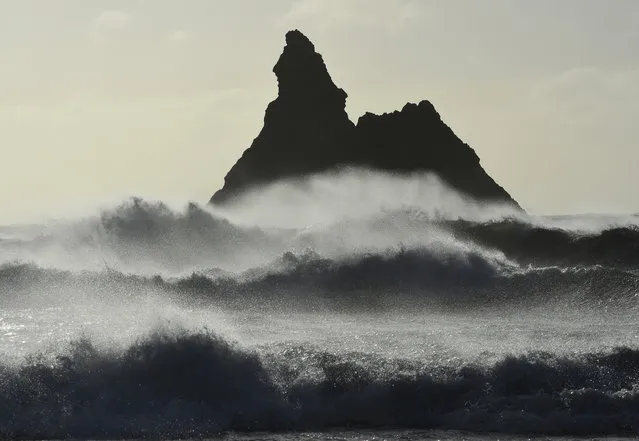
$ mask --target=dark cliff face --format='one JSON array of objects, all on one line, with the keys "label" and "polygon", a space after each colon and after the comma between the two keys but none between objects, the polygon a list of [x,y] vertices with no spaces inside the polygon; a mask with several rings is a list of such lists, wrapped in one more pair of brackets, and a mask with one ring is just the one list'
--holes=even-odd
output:
[{"label": "dark cliff face", "polygon": [[399,111],[378,115],[368,113],[360,117],[356,128],[357,140],[357,151],[354,163],[374,169],[403,173],[421,171],[434,172],[451,187],[479,201],[506,202],[516,205],[511,196],[488,175],[481,166],[479,158],[473,149],[457,137],[454,133],[441,119],[438,113],[429,101],[422,101],[418,104],[408,103]]},{"label": "dark cliff face", "polygon": [[459,139],[442,120],[430,102],[424,100],[418,104],[408,104],[400,111],[379,115],[368,113],[362,116],[355,127],[345,112],[346,93],[334,84],[320,54],[316,53],[312,43],[300,32],[296,30],[286,33],[286,46],[273,70],[278,78],[279,95],[267,108],[262,131],[225,177],[224,187],[212,197],[211,202],[217,204],[229,202],[247,190],[281,179],[301,176],[347,166],[358,166],[396,173],[433,172],[452,187],[479,201],[517,203],[483,170],[473,149]]},{"label": "dark cliff face", "polygon": [[354,127],[345,111],[346,93],[333,83],[320,54],[315,52],[313,44],[299,31],[291,31],[286,34],[287,45],[273,70],[278,79],[279,96],[268,105],[264,120],[264,126],[259,135],[225,177],[225,186],[212,197],[211,203],[223,203],[251,188],[283,178],[311,174],[329,169],[344,161],[344,154],[353,143]]}]

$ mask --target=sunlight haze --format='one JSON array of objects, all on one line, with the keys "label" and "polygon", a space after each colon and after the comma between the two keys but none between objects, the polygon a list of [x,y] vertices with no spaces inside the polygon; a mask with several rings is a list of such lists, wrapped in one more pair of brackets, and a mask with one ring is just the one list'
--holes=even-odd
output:
[{"label": "sunlight haze", "polygon": [[201,0],[170,1],[0,0],[0,142],[3,166],[0,175],[0,222],[22,222],[136,195],[186,203],[190,199],[204,204],[221,185],[225,174],[260,131],[267,104],[277,96],[277,81],[271,70],[283,48],[285,31],[297,28],[307,35],[323,56],[334,82],[348,93],[347,110],[353,122],[366,111],[381,113],[399,109],[408,101],[430,100],[453,131],[476,151],[485,170],[529,212],[543,214],[602,212],[630,213],[639,211],[639,125],[639,2],[632,0],[593,1],[589,0],[540,1],[492,0],[402,1],[329,0],[223,1]]}]

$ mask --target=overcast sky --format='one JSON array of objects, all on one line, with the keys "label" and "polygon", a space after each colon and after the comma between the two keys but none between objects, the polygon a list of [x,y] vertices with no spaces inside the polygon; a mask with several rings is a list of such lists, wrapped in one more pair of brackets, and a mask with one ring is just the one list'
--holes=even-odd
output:
[{"label": "overcast sky", "polygon": [[259,132],[267,103],[276,97],[277,83],[271,70],[283,48],[285,31],[296,28],[308,35],[324,58],[335,83],[348,92],[347,111],[354,122],[365,110],[379,113],[400,108],[408,101],[431,100],[447,124],[478,153],[485,169],[529,211],[542,214],[586,212],[638,212],[639,204],[639,1],[633,0],[422,0],[243,0],[111,0],[0,0],[0,222],[22,221],[43,213],[57,214],[66,210],[140,194],[169,200],[205,202],[221,185],[223,176]]}]

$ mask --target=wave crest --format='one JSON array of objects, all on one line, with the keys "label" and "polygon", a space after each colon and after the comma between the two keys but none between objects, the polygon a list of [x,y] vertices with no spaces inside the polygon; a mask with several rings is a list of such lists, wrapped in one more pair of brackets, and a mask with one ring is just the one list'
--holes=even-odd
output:
[{"label": "wave crest", "polygon": [[24,302],[66,303],[83,299],[98,299],[102,301],[136,300],[148,296],[166,297],[185,304],[195,303],[244,308],[250,305],[266,308],[325,307],[359,311],[391,308],[413,307],[417,305],[436,307],[476,307],[482,305],[507,308],[545,305],[559,307],[568,305],[574,308],[596,308],[603,312],[639,307],[639,274],[597,265],[568,267],[554,266],[541,267],[521,266],[494,254],[471,250],[465,253],[435,252],[431,249],[412,249],[400,248],[380,253],[366,253],[338,259],[324,257],[312,251],[300,253],[287,252],[270,264],[237,274],[215,269],[197,271],[183,277],[145,276],[123,273],[115,270],[74,272],[41,268],[36,265],[20,262],[0,265],[0,301],[9,305]]},{"label": "wave crest", "polygon": [[208,332],[191,333],[166,331],[155,333],[122,350],[97,349],[87,338],[74,342],[67,352],[52,359],[37,355],[18,367],[0,366],[0,434],[3,438],[124,437],[187,437],[211,435],[223,430],[323,430],[333,427],[372,427],[435,428],[516,433],[573,434],[639,434],[639,351],[623,347],[610,352],[564,355],[541,353],[513,356],[489,364],[459,362],[450,366],[359,354],[333,354],[307,347],[265,348],[259,353],[237,347]]}]

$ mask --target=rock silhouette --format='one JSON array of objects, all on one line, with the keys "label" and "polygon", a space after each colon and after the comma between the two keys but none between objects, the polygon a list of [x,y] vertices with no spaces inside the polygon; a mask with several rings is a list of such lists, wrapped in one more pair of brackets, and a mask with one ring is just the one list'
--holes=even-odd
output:
[{"label": "rock silhouette", "polygon": [[286,46],[273,70],[278,80],[278,97],[267,106],[263,129],[226,176],[223,188],[214,194],[210,202],[216,204],[226,204],[250,189],[282,179],[296,177],[351,166],[396,173],[433,172],[451,187],[478,201],[503,202],[518,206],[511,196],[484,171],[474,150],[458,138],[442,120],[430,101],[422,101],[418,104],[407,103],[402,110],[380,115],[365,113],[355,126],[349,119],[345,109],[347,94],[334,84],[320,54],[316,52],[313,43],[297,29],[286,33]]}]

